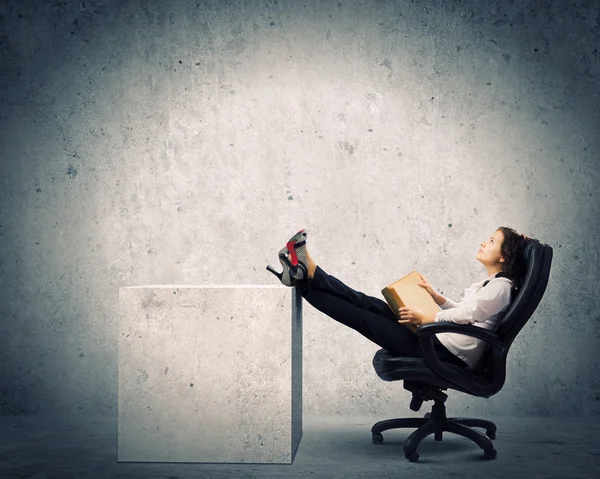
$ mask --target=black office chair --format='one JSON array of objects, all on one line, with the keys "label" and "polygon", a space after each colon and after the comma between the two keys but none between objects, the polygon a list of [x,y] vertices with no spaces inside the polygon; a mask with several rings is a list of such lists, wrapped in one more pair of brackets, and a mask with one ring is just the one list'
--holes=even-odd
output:
[{"label": "black office chair", "polygon": [[[418,411],[424,401],[433,400],[432,411],[423,417],[390,419],[378,422],[372,428],[372,439],[375,444],[383,442],[382,432],[389,429],[407,427],[418,427],[404,443],[404,456],[412,462],[418,461],[417,447],[424,438],[435,432],[435,441],[442,441],[442,431],[452,432],[471,439],[482,448],[486,459],[495,459],[497,454],[491,440],[495,439],[496,425],[491,421],[472,418],[446,418],[445,403],[448,395],[441,391],[450,388],[475,396],[488,398],[502,389],[506,376],[506,358],[512,342],[536,309],[546,289],[553,253],[552,247],[529,237],[524,245],[524,283],[501,320],[492,331],[475,326],[446,322],[433,323],[420,326],[416,331],[426,359],[394,356],[384,349],[378,350],[373,359],[374,367],[379,377],[386,381],[404,380],[404,388],[412,392],[410,407],[413,411]],[[487,343],[483,356],[474,370],[439,360],[434,348],[433,339],[435,334],[444,332],[464,334],[483,340]],[[469,426],[487,429],[485,435]]]}]

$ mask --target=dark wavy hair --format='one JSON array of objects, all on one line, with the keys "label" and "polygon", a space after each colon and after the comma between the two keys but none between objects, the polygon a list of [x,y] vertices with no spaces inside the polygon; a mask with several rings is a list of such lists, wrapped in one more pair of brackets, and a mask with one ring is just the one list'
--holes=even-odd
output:
[{"label": "dark wavy hair", "polygon": [[525,266],[523,254],[525,245],[529,237],[519,233],[510,227],[501,226],[496,230],[502,232],[504,239],[501,246],[501,254],[506,259],[502,264],[502,271],[498,273],[497,277],[503,276],[511,279],[513,283],[511,291],[511,302],[515,295],[521,288],[524,280],[525,270]]}]

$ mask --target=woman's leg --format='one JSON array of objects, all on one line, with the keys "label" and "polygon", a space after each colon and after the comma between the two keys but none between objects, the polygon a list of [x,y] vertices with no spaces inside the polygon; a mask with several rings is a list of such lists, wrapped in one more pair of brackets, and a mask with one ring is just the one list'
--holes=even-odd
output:
[{"label": "woman's leg", "polygon": [[[386,302],[377,298],[366,295],[349,287],[317,266],[314,275],[313,279],[297,281],[297,290],[310,304],[333,319],[355,330],[394,355],[424,358],[418,337],[405,326],[397,322],[398,320]],[[434,347],[441,360],[450,362],[465,367],[465,363],[446,348],[434,336]]]},{"label": "woman's leg", "polygon": [[392,311],[388,309],[392,318],[363,309],[332,293],[315,287],[309,282],[301,287],[297,287],[302,297],[317,309],[335,320],[355,330],[379,346],[396,355],[416,357],[422,357],[418,338],[407,328],[396,321]]},{"label": "woman's leg", "polygon": [[321,267],[317,265],[312,281],[312,286],[325,291],[332,293],[341,298],[361,308],[375,313],[382,314],[387,318],[393,320],[397,320],[387,302],[379,298],[367,295],[359,291],[353,289],[345,284],[340,280],[324,271]]}]

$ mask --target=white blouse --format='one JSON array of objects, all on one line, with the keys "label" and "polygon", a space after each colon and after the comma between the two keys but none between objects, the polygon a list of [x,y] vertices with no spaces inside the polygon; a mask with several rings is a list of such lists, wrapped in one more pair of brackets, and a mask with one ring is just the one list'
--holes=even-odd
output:
[{"label": "white blouse", "polygon": [[[449,298],[440,306],[442,310],[437,313],[434,322],[449,321],[461,324],[470,324],[487,329],[493,329],[510,305],[511,297],[512,280],[505,277],[496,278],[494,274],[481,281],[474,283],[464,290],[464,297],[458,304]],[[485,349],[486,341],[456,333],[437,333],[437,338],[444,346],[474,369]],[[483,283],[488,279],[489,283],[483,288]]]}]

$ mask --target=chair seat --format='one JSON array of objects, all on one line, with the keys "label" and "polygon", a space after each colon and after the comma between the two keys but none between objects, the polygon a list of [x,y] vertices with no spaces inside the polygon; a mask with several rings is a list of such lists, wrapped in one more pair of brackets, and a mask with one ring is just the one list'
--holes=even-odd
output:
[{"label": "chair seat", "polygon": [[[451,388],[465,393],[472,394],[472,392],[439,376],[430,369],[425,359],[420,358],[396,356],[383,349],[377,351],[373,359],[373,366],[378,376],[385,381],[394,381],[398,380],[423,382],[444,389]],[[485,374],[448,362],[444,362],[444,366],[450,369],[454,369],[464,377],[469,377],[475,381],[485,383],[487,379]]]}]

